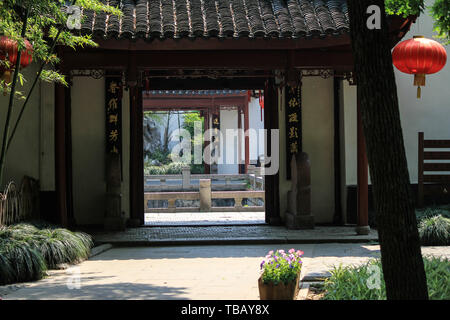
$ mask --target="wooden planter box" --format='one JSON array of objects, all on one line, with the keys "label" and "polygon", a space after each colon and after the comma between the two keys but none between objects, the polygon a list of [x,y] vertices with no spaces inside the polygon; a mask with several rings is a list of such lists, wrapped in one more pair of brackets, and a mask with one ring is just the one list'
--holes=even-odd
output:
[{"label": "wooden planter box", "polygon": [[286,285],[282,282],[276,285],[272,283],[264,284],[262,280],[262,276],[258,279],[258,283],[260,298],[260,300],[294,300],[299,292],[300,272],[294,281],[291,282]]}]

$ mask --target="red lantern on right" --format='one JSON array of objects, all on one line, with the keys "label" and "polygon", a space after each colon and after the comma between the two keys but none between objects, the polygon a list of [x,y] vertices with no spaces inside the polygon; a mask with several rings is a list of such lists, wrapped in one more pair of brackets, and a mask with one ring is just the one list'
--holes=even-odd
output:
[{"label": "red lantern on right", "polygon": [[413,39],[403,41],[395,47],[392,53],[393,63],[399,71],[409,74],[414,74],[414,85],[418,86],[417,93],[417,98],[421,98],[421,87],[425,85],[425,75],[439,72],[446,65],[447,55],[446,50],[441,44],[436,41],[419,36],[414,36]]}]

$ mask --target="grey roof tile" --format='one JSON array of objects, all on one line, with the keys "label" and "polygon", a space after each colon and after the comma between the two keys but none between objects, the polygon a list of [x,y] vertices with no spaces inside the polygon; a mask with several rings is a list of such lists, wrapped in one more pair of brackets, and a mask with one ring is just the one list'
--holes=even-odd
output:
[{"label": "grey roof tile", "polygon": [[345,33],[349,31],[349,23],[346,0],[102,0],[104,2],[121,9],[123,13],[121,18],[103,13],[96,14],[87,10],[83,11],[81,32],[104,38],[127,38],[132,39],[139,38],[150,39],[154,38],[215,37],[224,38],[255,37],[296,38]]}]

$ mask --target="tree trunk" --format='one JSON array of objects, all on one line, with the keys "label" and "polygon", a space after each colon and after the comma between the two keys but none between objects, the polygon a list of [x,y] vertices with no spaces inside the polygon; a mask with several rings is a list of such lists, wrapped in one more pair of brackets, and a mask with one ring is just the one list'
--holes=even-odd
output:
[{"label": "tree trunk", "polygon": [[164,152],[168,152],[169,136],[169,131],[170,119],[171,113],[172,112],[168,111],[167,115],[166,128],[165,126],[164,137],[164,143],[163,148]]},{"label": "tree trunk", "polygon": [[[358,88],[361,98],[361,112],[376,209],[382,266],[388,299],[428,299],[426,280],[410,184],[401,126],[396,85],[392,63],[391,48],[388,35],[388,28],[383,0],[348,0],[353,52]],[[381,29],[369,29],[366,22],[373,13],[367,13],[367,8],[372,5],[376,5],[380,8]]]}]

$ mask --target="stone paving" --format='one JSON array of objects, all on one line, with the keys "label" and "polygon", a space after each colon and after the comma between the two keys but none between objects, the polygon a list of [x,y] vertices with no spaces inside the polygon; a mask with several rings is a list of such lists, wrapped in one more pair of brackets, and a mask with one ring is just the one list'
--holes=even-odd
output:
[{"label": "stone paving", "polygon": [[192,212],[190,213],[145,213],[145,225],[150,226],[191,226],[198,225],[196,226],[217,225],[240,225],[265,224],[265,212]]},{"label": "stone paving", "polygon": [[[329,244],[268,245],[181,246],[169,247],[114,248],[98,255],[68,270],[50,271],[50,276],[38,282],[15,285],[14,290],[7,291],[0,287],[0,294],[5,299],[171,299],[199,299],[210,300],[259,299],[257,280],[260,273],[259,266],[262,259],[269,250],[282,249],[287,250],[293,247],[304,251],[302,278],[315,274],[323,274],[333,266],[341,263],[345,265],[362,263],[373,257],[379,257],[379,246],[374,245],[350,243],[346,244],[331,243]],[[450,257],[450,247],[422,247],[423,254]],[[77,283],[72,276],[79,274],[79,289],[72,288]]]},{"label": "stone paving", "polygon": [[93,233],[94,238],[97,243],[111,243],[117,245],[135,246],[138,245],[174,245],[179,244],[183,245],[196,244],[244,244],[267,243],[309,243],[342,242],[362,242],[377,241],[378,237],[376,230],[371,230],[370,234],[366,236],[356,235],[354,227],[317,227],[311,230],[289,230],[283,226],[254,225],[228,226],[194,226],[172,227],[150,227],[130,228],[122,232],[101,232]]}]

